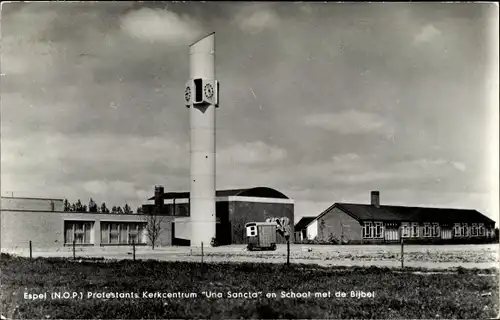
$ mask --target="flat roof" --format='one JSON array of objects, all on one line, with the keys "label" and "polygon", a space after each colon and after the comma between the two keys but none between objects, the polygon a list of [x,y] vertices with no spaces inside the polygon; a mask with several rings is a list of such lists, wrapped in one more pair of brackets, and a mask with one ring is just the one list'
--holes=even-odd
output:
[{"label": "flat roof", "polygon": [[[252,187],[254,188],[238,189],[216,190],[216,197],[242,196],[249,197],[253,197],[285,199],[290,199],[286,195],[275,189],[267,187]],[[182,199],[186,199],[190,198],[190,192],[167,192],[163,194],[163,200]],[[156,198],[153,196],[147,200],[153,200]]]}]

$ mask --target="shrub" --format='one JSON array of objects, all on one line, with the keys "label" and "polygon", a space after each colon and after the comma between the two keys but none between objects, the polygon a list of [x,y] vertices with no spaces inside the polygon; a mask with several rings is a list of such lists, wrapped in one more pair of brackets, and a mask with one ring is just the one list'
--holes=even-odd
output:
[{"label": "shrub", "polygon": [[211,246],[214,247],[218,247],[219,245],[219,244],[214,236],[211,240]]}]

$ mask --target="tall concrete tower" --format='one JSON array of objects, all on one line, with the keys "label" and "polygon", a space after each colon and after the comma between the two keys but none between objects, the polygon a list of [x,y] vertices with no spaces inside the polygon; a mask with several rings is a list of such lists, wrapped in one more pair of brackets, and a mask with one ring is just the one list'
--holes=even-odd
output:
[{"label": "tall concrete tower", "polygon": [[186,85],[185,94],[186,105],[189,109],[190,117],[190,204],[191,246],[198,247],[203,242],[205,246],[209,245],[216,232],[215,177],[216,164],[215,143],[215,111],[218,106],[218,83],[215,79],[215,34],[211,33],[191,45],[189,50],[190,62],[190,78]]}]

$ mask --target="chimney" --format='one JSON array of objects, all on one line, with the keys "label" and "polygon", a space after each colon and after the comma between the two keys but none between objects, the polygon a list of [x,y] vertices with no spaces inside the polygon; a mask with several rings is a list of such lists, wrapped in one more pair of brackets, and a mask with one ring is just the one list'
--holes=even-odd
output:
[{"label": "chimney", "polygon": [[371,205],[376,207],[379,208],[380,206],[380,192],[378,191],[371,191]]},{"label": "chimney", "polygon": [[164,200],[163,197],[164,193],[164,189],[163,186],[159,185],[157,186],[155,186],[155,207],[156,213],[163,213]]}]

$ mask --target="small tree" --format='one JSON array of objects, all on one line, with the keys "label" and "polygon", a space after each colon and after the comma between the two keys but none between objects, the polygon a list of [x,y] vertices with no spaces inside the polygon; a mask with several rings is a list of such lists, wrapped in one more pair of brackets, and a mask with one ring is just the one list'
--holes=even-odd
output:
[{"label": "small tree", "polygon": [[109,210],[104,202],[101,204],[101,213],[109,213]]},{"label": "small tree", "polygon": [[163,231],[162,224],[165,220],[165,216],[158,214],[157,208],[149,214],[143,215],[143,219],[146,223],[146,232],[149,240],[152,246],[153,251],[155,247],[159,239],[159,238]]},{"label": "small tree", "polygon": [[83,206],[80,199],[78,199],[75,205],[75,211],[78,212],[82,212],[83,210]]},{"label": "small tree", "polygon": [[112,215],[113,214],[117,214],[118,212],[117,207],[115,206],[113,206],[111,210]]},{"label": "small tree", "polygon": [[71,211],[71,206],[68,200],[66,198],[64,201],[64,211],[67,212]]},{"label": "small tree", "polygon": [[132,211],[129,205],[126,203],[124,207],[123,212],[126,214],[131,214],[132,212]]},{"label": "small tree", "polygon": [[94,213],[98,212],[98,207],[95,201],[94,201],[91,197],[89,201],[88,208],[89,212],[94,212]]},{"label": "small tree", "polygon": [[272,222],[276,223],[276,232],[285,238],[287,246],[287,265],[289,265],[290,257],[290,240],[291,230],[290,219],[287,217],[283,217],[279,218],[273,217],[274,218],[270,218],[266,219],[266,222]]},{"label": "small tree", "polygon": [[138,208],[137,206],[136,213],[139,214],[143,214],[143,210],[141,206],[139,206]]},{"label": "small tree", "polygon": [[116,208],[116,213],[118,214],[122,214],[123,212],[122,208],[119,206]]}]

